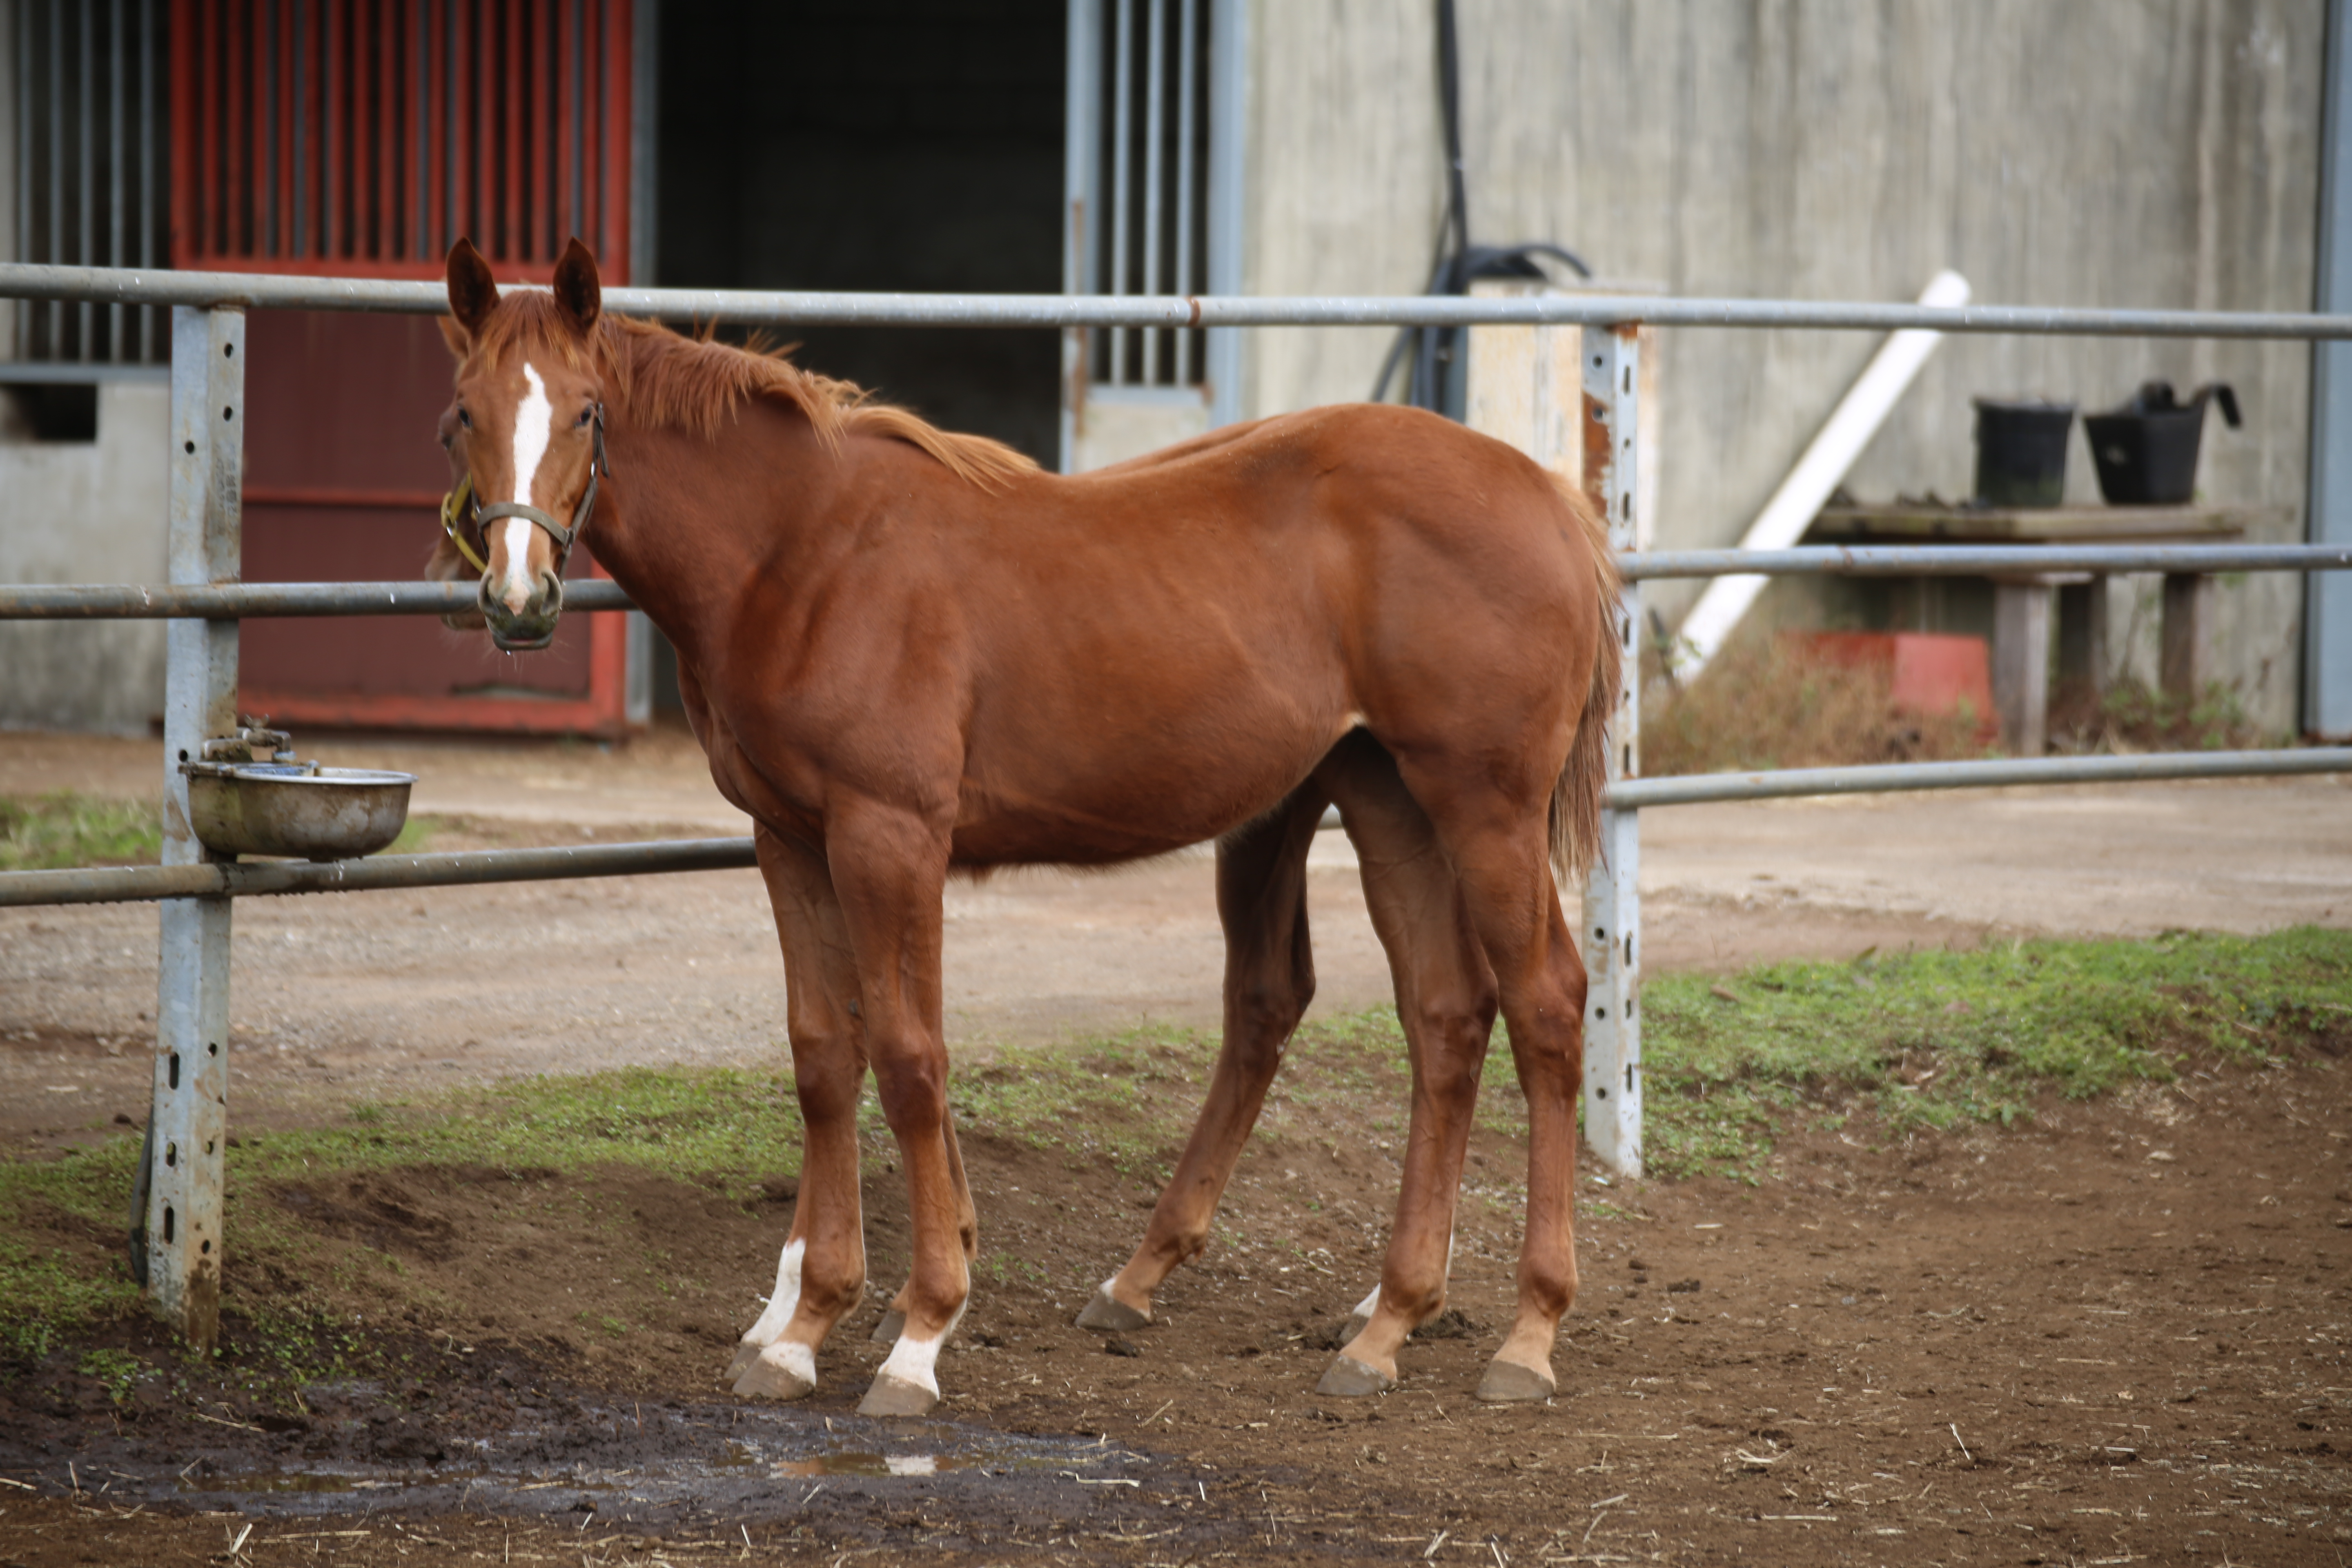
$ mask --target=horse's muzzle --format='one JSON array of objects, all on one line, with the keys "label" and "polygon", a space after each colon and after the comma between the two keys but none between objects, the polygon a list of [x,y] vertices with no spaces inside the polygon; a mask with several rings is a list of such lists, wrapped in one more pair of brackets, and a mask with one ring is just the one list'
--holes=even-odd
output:
[{"label": "horse's muzzle", "polygon": [[551,572],[542,572],[521,610],[511,610],[503,600],[492,594],[489,580],[485,578],[477,595],[495,647],[509,652],[543,649],[551,643],[562,606],[562,582]]}]

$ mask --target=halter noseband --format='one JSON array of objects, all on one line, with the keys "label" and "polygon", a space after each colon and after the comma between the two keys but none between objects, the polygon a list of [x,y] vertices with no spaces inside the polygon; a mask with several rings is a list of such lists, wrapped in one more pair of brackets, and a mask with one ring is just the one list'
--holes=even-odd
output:
[{"label": "halter noseband", "polygon": [[457,525],[460,516],[468,516],[487,546],[486,522],[507,517],[521,517],[547,533],[556,547],[555,573],[560,578],[573,545],[591,520],[598,489],[599,475],[611,476],[604,441],[605,416],[602,402],[593,406],[591,466],[588,483],[568,527],[543,510],[519,502],[500,502],[483,507],[475,495],[470,468],[456,489],[444,495],[440,513],[445,532],[476,571],[487,575],[489,569],[486,559],[468,543]]}]

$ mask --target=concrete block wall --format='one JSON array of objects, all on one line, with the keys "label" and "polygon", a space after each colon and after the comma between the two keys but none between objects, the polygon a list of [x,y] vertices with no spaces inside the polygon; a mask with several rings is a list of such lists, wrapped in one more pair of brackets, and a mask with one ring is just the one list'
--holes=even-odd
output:
[{"label": "concrete block wall", "polygon": [[[1465,158],[1473,237],[1487,244],[1549,238],[1581,252],[1603,275],[1656,279],[1675,294],[1909,300],[1942,266],[1962,272],[1980,302],[2253,310],[2311,308],[2321,126],[2324,0],[1459,0]],[[1438,231],[1443,189],[1432,0],[1328,0],[1255,6],[1245,283],[1251,292],[1403,292],[1423,287]],[[2209,430],[2200,487],[2208,497],[2290,505],[2280,540],[2303,538],[2311,351],[2305,345],[1973,336],[1948,340],[1855,468],[1849,486],[1862,499],[1969,492],[1973,395],[2046,395],[2103,408],[2147,378],[2233,382],[2249,415],[2245,431]],[[1657,546],[1733,543],[1875,348],[1869,333],[1665,331]],[[2297,578],[2264,574],[2225,584],[2219,610],[2223,668],[2267,725],[2293,725],[2303,595]],[[1279,330],[1248,338],[1244,403],[1255,415],[1366,395],[1388,342],[1382,332]],[[2087,449],[2077,437],[2068,497],[2098,499]],[[1697,586],[1659,584],[1650,595],[1672,625]]]},{"label": "concrete block wall", "polygon": [[[99,384],[95,442],[57,442],[0,437],[0,583],[161,583],[165,580],[170,387],[162,378],[106,380]],[[163,706],[164,623],[158,621],[80,622],[0,622],[0,729],[56,729],[144,733]]]}]

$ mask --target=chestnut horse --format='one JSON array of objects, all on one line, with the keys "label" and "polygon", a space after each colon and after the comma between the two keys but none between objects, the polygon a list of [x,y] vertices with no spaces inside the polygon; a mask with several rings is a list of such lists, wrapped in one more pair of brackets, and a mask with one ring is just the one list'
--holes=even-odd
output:
[{"label": "chestnut horse", "polygon": [[[1202,1115],[1133,1257],[1098,1289],[1078,1321],[1106,1331],[1148,1324],[1157,1287],[1205,1246],[1213,1212],[1313,989],[1303,868],[1326,805],[1338,805],[1391,965],[1412,1072],[1411,1126],[1395,1225],[1378,1286],[1320,1387],[1347,1395],[1392,1387],[1402,1342],[1444,1304],[1457,1191],[1482,1065],[1498,1005],[1528,1107],[1528,1200],[1516,1318],[1478,1388],[1490,1400],[1549,1396],[1554,1333],[1576,1290],[1570,1214],[1586,978],[1554,879],[1592,855],[1616,687],[1614,570],[1592,510],[1516,450],[1434,416],[1388,405],[1334,406],[1237,426],[1113,469],[1058,478],[1000,444],[946,432],[785,361],[603,314],[595,261],[575,239],[545,289],[499,291],[481,256],[462,240],[447,258],[457,393],[441,433],[482,514],[459,531],[486,563],[478,602],[501,647],[542,644],[560,613],[562,541],[584,527],[599,561],[676,644],[685,707],[721,793],[749,815],[786,963],[788,1029],[806,1141],[798,1205],[771,1296],[730,1369],[737,1393],[795,1398],[816,1385],[816,1351],[865,1287],[855,1108],[869,1065],[908,1173],[912,1270],[877,1337],[897,1337],[860,1409],[919,1415],[937,1402],[936,1356],[967,1305],[977,1223],[947,1105],[940,967],[944,880],[1014,864],[1111,865],[1215,840],[1217,902],[1227,942],[1223,1041]],[[437,574],[464,571],[445,545]]]}]

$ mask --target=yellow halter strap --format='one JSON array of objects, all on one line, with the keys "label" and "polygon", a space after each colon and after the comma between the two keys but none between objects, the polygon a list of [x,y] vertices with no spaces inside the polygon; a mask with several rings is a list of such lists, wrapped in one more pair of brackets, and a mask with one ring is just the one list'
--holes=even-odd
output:
[{"label": "yellow halter strap", "polygon": [[457,526],[458,519],[469,512],[472,498],[472,479],[468,470],[455,490],[445,494],[440,510],[440,519],[444,532],[478,573],[488,574],[488,563],[466,540]]}]

